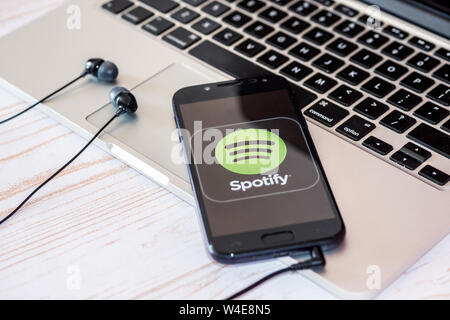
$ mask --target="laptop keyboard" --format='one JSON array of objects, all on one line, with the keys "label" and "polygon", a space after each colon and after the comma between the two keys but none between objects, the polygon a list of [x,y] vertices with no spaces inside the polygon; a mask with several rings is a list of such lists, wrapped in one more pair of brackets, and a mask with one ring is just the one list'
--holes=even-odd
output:
[{"label": "laptop keyboard", "polygon": [[[355,9],[331,0],[272,0],[268,1],[252,0],[185,0],[181,1],[163,0],[112,0],[101,5],[104,9],[156,36],[160,36],[164,41],[202,61],[236,78],[266,75],[271,73],[283,75],[289,80],[305,115],[326,129],[380,158],[404,169],[411,174],[440,189],[450,181],[450,121],[449,117],[450,91],[450,51],[383,21],[377,31],[368,27],[371,18]],[[384,128],[391,133],[377,136],[377,129]]]}]

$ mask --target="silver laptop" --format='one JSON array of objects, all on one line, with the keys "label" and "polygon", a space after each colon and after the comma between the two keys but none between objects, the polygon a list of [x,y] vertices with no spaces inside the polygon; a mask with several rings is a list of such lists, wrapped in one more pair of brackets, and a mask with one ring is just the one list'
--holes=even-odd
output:
[{"label": "silver laptop", "polygon": [[[99,57],[113,61],[121,68],[117,85],[132,89],[140,104],[137,116],[119,119],[97,142],[99,146],[190,203],[194,203],[185,165],[173,161],[173,154],[180,151],[174,125],[171,103],[172,94],[181,87],[216,81],[273,73],[287,77],[299,98],[299,107],[304,112],[347,228],[346,240],[337,250],[327,253],[327,267],[320,273],[309,271],[301,273],[338,296],[348,298],[369,298],[379,293],[450,231],[450,124],[449,107],[450,41],[449,5],[445,1],[433,0],[376,1],[312,0],[305,1],[289,0],[258,1],[254,0],[121,0],[81,1],[70,2],[16,31],[0,39],[0,74],[2,84],[31,103],[79,75],[87,58]],[[38,108],[85,137],[90,137],[114,112],[107,99],[111,87],[86,78]],[[347,121],[354,115],[375,125],[376,129],[367,134],[358,121]],[[284,257],[283,262],[290,263],[296,258]]]}]

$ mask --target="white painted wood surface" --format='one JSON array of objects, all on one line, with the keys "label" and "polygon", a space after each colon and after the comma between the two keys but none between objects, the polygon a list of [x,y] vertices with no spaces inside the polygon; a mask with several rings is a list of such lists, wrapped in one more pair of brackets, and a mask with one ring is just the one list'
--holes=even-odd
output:
[{"label": "white painted wood surface", "polygon": [[[0,298],[77,299],[218,299],[223,298],[264,275],[283,266],[277,260],[239,266],[226,267],[212,261],[205,251],[195,210],[186,203],[96,147],[90,147],[77,161],[42,190],[12,219],[0,227]],[[86,141],[37,110],[33,110],[25,115],[0,127],[0,216],[6,215],[35,187],[68,159]],[[378,297],[385,299],[450,299],[450,237],[447,237]],[[286,274],[256,289],[244,297],[251,299],[334,299],[334,296],[297,274]],[[0,0],[0,36],[39,16],[65,0]],[[24,103],[0,87],[0,120],[24,108]]]}]

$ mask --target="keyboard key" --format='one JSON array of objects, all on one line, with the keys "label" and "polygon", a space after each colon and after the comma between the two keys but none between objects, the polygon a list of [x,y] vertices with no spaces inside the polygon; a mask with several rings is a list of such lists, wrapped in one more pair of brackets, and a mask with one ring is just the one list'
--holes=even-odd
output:
[{"label": "keyboard key", "polygon": [[428,72],[434,68],[439,64],[439,61],[436,59],[423,53],[419,53],[412,57],[409,61],[408,59],[407,64],[419,70],[424,72]]},{"label": "keyboard key", "polygon": [[325,6],[329,7],[333,5],[335,3],[334,0],[313,0],[316,2]]},{"label": "keyboard key", "polygon": [[391,25],[387,25],[383,30],[384,32],[401,40],[402,40],[408,37],[409,35],[408,33],[398,28]]},{"label": "keyboard key", "polygon": [[282,74],[287,76],[295,81],[297,81],[301,80],[312,73],[313,71],[312,69],[301,64],[297,62],[292,62],[289,64],[280,71],[281,73]]},{"label": "keyboard key", "polygon": [[327,53],[325,53],[313,62],[313,65],[324,71],[328,73],[331,73],[335,71],[344,65],[344,61],[333,56]]},{"label": "keyboard key", "polygon": [[328,27],[332,25],[337,22],[340,18],[339,16],[327,10],[322,10],[317,13],[311,17],[311,21],[312,20],[326,27]]},{"label": "keyboard key", "polygon": [[435,55],[444,59],[450,62],[450,50],[444,49],[445,48],[442,48],[438,49],[435,53]]},{"label": "keyboard key", "polygon": [[365,99],[360,103],[354,107],[354,110],[363,115],[371,119],[375,119],[382,115],[384,113],[390,109],[387,105],[380,102],[372,98],[368,97]]},{"label": "keyboard key", "polygon": [[288,61],[287,57],[273,50],[269,50],[264,54],[257,59],[257,61],[269,67],[270,68],[275,69],[282,65],[283,64]]},{"label": "keyboard key", "polygon": [[416,120],[396,110],[393,110],[393,111],[383,118],[379,123],[383,125],[398,133],[403,133],[413,125],[416,123]]},{"label": "keyboard key", "polygon": [[400,151],[396,151],[390,158],[391,160],[404,167],[405,167],[410,170],[415,170],[421,163],[415,159],[407,155]]},{"label": "keyboard key", "polygon": [[309,23],[295,17],[291,17],[281,24],[281,27],[286,30],[292,33],[297,34],[301,33],[302,32],[307,29],[310,25]]},{"label": "keyboard key", "polygon": [[239,52],[249,57],[253,57],[265,49],[265,46],[258,43],[250,39],[247,39],[237,46],[235,49]]},{"label": "keyboard key", "polygon": [[424,162],[431,157],[431,153],[428,151],[410,142],[407,143],[407,144],[402,147],[399,151],[413,158],[419,162],[422,163]]},{"label": "keyboard key", "polygon": [[408,42],[416,47],[425,51],[429,51],[433,49],[434,49],[435,45],[423,39],[422,39],[415,36],[411,38],[410,38]]},{"label": "keyboard key", "polygon": [[442,171],[435,168],[429,165],[425,165],[419,172],[419,176],[420,175],[424,177],[441,186],[445,185],[450,179],[450,176]]},{"label": "keyboard key", "polygon": [[342,38],[338,38],[328,44],[326,48],[339,55],[344,57],[355,51],[358,47],[358,46]]},{"label": "keyboard key", "polygon": [[448,120],[444,123],[441,125],[441,129],[445,130],[446,132],[450,133],[450,119]]},{"label": "keyboard key", "polygon": [[199,14],[196,12],[188,8],[182,8],[171,15],[172,18],[181,22],[182,23],[186,24],[192,21],[198,17],[199,17]]},{"label": "keyboard key", "polygon": [[304,114],[309,117],[323,124],[328,127],[332,127],[335,125],[348,115],[349,113],[348,111],[324,99],[322,99],[316,103],[308,109],[306,110]]},{"label": "keyboard key", "polygon": [[214,35],[214,39],[222,43],[223,44],[228,46],[234,44],[234,43],[242,38],[242,35],[241,35],[230,29],[226,28]]},{"label": "keyboard key", "polygon": [[195,6],[195,7],[200,5],[204,3],[207,0],[182,0],[185,2],[193,6]]},{"label": "keyboard key", "polygon": [[382,57],[372,52],[365,49],[362,49],[354,55],[352,56],[350,60],[366,68],[370,68],[372,67],[382,60]]},{"label": "keyboard key", "polygon": [[293,0],[269,0],[272,2],[281,6],[284,6]]},{"label": "keyboard key", "polygon": [[420,103],[422,102],[422,98],[403,89],[398,90],[398,91],[388,98],[388,102],[406,111],[408,111],[412,109]]},{"label": "keyboard key", "polygon": [[140,1],[149,6],[163,13],[166,13],[170,11],[179,6],[179,4],[174,1],[170,0],[140,0]]},{"label": "keyboard key", "polygon": [[257,11],[266,5],[263,2],[259,0],[244,0],[239,3],[238,6],[239,7],[252,13]]},{"label": "keyboard key", "polygon": [[134,24],[139,24],[153,15],[153,13],[149,11],[142,7],[136,7],[122,16],[122,18]]},{"label": "keyboard key", "polygon": [[218,23],[208,18],[203,18],[192,26],[192,28],[206,35],[207,35],[213,32],[218,29],[221,25]]},{"label": "keyboard key", "polygon": [[450,89],[449,87],[442,84],[440,84],[437,86],[427,94],[427,98],[428,97],[444,105],[445,106],[449,106],[450,100]]},{"label": "keyboard key", "polygon": [[321,45],[330,40],[333,36],[332,34],[320,28],[316,27],[310,30],[310,31],[303,35],[304,38],[309,40],[316,44]]},{"label": "keyboard key", "polygon": [[384,25],[384,22],[379,20],[377,20],[372,16],[370,16],[366,14],[362,15],[358,18],[358,21],[368,27],[373,28],[371,29],[380,27]]},{"label": "keyboard key", "polygon": [[424,123],[421,123],[416,127],[408,133],[407,137],[424,146],[446,157],[446,158],[450,158],[450,135],[440,131]]},{"label": "keyboard key", "polygon": [[171,22],[161,17],[157,17],[146,24],[142,27],[145,30],[155,35],[158,35],[162,33],[170,28],[174,26],[175,25]]},{"label": "keyboard key", "polygon": [[217,17],[223,14],[229,10],[231,8],[217,1],[213,1],[202,8],[202,12],[203,11],[215,17]]},{"label": "keyboard key", "polygon": [[356,10],[347,6],[340,4],[341,5],[337,5],[334,9],[339,12],[349,17],[354,17],[359,14],[359,11]]},{"label": "keyboard key", "polygon": [[358,24],[354,22],[349,20],[345,20],[336,26],[334,29],[336,31],[347,37],[352,38],[354,37],[364,30],[364,28]]},{"label": "keyboard key", "polygon": [[342,85],[336,89],[329,94],[329,98],[330,98],[341,104],[345,106],[349,106],[351,105],[361,98],[364,95],[358,91],[345,85]]},{"label": "keyboard key", "polygon": [[443,65],[433,73],[433,77],[434,77],[443,81],[447,83],[448,84],[450,84],[450,66],[449,64],[445,64]]},{"label": "keyboard key", "polygon": [[394,81],[398,79],[405,74],[408,70],[407,68],[396,63],[390,60],[387,60],[384,62],[375,69],[375,72],[389,79]]},{"label": "keyboard key", "polygon": [[369,77],[369,73],[364,71],[357,67],[351,64],[347,65],[344,69],[340,71],[337,75],[338,78],[347,82],[353,85],[356,85],[367,79]]},{"label": "keyboard key", "polygon": [[437,124],[448,116],[450,112],[447,110],[435,104],[430,102],[427,102],[419,108],[413,114],[426,121],[427,121],[432,124]]},{"label": "keyboard key", "polygon": [[370,48],[377,49],[386,43],[389,39],[386,37],[376,32],[370,30],[358,38],[358,41],[363,44],[370,47]]},{"label": "keyboard key", "polygon": [[133,2],[126,0],[112,0],[102,5],[102,9],[103,8],[111,12],[112,13],[117,14],[132,6],[133,4]]},{"label": "keyboard key", "polygon": [[383,47],[382,53],[386,54],[395,59],[400,61],[404,59],[411,54],[411,53],[415,51],[411,48],[396,41],[392,41],[389,45],[384,48]]},{"label": "keyboard key", "polygon": [[262,11],[259,15],[259,16],[268,21],[274,23],[276,23],[287,16],[288,15],[284,12],[274,7],[270,7]]},{"label": "keyboard key", "polygon": [[416,72],[412,72],[412,73],[403,79],[402,79],[400,83],[405,86],[419,93],[421,93],[425,91],[435,83],[435,81],[420,74]]},{"label": "keyboard key", "polygon": [[229,24],[237,28],[239,28],[250,21],[251,19],[250,17],[240,12],[236,11],[235,11],[224,17],[226,18],[222,19]]},{"label": "keyboard key", "polygon": [[394,90],[395,86],[392,84],[378,77],[374,77],[368,81],[361,87],[363,90],[372,94],[379,98],[383,97]]},{"label": "keyboard key", "polygon": [[337,81],[326,76],[320,73],[317,73],[304,82],[304,85],[320,93],[324,93],[329,90],[337,84]]},{"label": "keyboard key", "polygon": [[267,40],[268,43],[282,50],[283,50],[289,47],[294,43],[296,42],[296,39],[282,32],[277,32],[269,38]]},{"label": "keyboard key", "polygon": [[199,40],[200,40],[200,37],[193,33],[181,27],[179,27],[164,36],[163,39],[164,40],[171,44],[180,49],[185,49],[187,48]]},{"label": "keyboard key", "polygon": [[356,115],[353,115],[336,129],[336,131],[342,134],[355,141],[358,141],[365,136],[375,128],[375,125],[368,121]]},{"label": "keyboard key", "polygon": [[246,27],[246,29],[244,31],[258,38],[263,38],[274,30],[275,29],[261,22],[257,21]]},{"label": "keyboard key", "polygon": [[366,147],[382,155],[386,155],[387,154],[393,150],[393,147],[389,144],[373,136],[369,136],[366,140],[364,140],[362,144]]},{"label": "keyboard key", "polygon": [[305,1],[301,0],[303,1],[298,1],[290,7],[288,9],[302,16],[306,16],[308,15],[317,9],[317,6],[316,6],[312,4],[308,1]]},{"label": "keyboard key", "polygon": [[320,50],[304,42],[302,42],[289,51],[289,55],[290,54],[304,61],[308,61],[320,53]]}]

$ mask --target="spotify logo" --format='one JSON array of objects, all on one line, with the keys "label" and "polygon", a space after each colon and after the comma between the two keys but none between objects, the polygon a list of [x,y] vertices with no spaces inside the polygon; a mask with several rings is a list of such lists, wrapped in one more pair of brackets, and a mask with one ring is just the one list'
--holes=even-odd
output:
[{"label": "spotify logo", "polygon": [[238,174],[243,174],[250,175],[268,172],[278,167],[284,160],[287,153],[287,149],[283,140],[276,134],[265,129],[255,129],[243,129],[237,130],[227,135],[219,141],[215,149],[215,156],[219,164],[228,170]]}]

